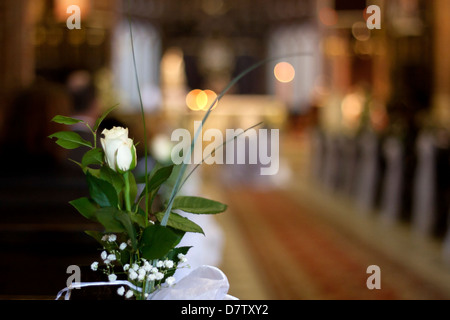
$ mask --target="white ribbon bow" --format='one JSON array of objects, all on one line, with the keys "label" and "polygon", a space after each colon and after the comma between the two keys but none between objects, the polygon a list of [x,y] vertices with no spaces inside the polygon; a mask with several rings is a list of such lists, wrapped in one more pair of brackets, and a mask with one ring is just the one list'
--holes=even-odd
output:
[{"label": "white ribbon bow", "polygon": [[[225,274],[218,268],[210,266],[200,266],[187,275],[174,285],[169,287],[164,287],[156,291],[148,296],[147,300],[239,300],[236,298],[227,294],[229,289],[229,283]],[[125,280],[117,280],[109,282],[74,282],[70,286],[65,288],[58,293],[55,300],[59,300],[61,296],[65,293],[65,300],[70,300],[71,289],[93,286],[116,285],[125,285],[141,293],[142,289]]]}]

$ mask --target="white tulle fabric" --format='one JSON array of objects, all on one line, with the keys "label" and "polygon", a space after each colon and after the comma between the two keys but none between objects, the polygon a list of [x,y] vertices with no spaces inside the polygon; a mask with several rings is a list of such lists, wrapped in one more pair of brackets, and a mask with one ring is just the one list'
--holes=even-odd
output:
[{"label": "white tulle fabric", "polygon": [[229,284],[227,277],[220,269],[212,266],[200,266],[176,283],[175,286],[163,288],[149,295],[148,300],[238,300],[237,298],[228,294]]}]

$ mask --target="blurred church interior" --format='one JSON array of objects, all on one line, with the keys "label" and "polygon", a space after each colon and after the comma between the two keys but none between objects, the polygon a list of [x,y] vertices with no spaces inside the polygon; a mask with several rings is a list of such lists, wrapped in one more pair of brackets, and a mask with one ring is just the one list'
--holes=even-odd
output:
[{"label": "blurred church interior", "polygon": [[[89,265],[99,254],[94,242],[83,232],[97,227],[80,216],[68,202],[86,193],[86,183],[68,156],[76,159],[77,154],[63,154],[47,136],[61,128],[49,122],[57,114],[93,119],[111,106],[119,105],[104,124],[127,126],[138,145],[138,157],[142,160],[144,135],[140,106],[144,107],[150,161],[170,162],[171,133],[180,127],[193,131],[195,120],[200,122],[209,106],[234,78],[258,62],[265,62],[238,80],[217,103],[204,127],[221,130],[247,128],[279,130],[279,141],[271,140],[272,162],[278,160],[278,170],[273,175],[262,175],[260,169],[268,165],[259,158],[255,164],[202,164],[182,191],[227,203],[227,211],[217,216],[199,217],[198,223],[204,227],[205,235],[186,236],[185,243],[196,245],[190,256],[192,265],[210,264],[219,267],[228,276],[231,294],[243,300],[406,300],[446,300],[450,298],[450,81],[450,0],[35,0],[1,0],[0,5],[0,130],[1,152],[0,197],[0,299],[53,299],[66,284],[68,265]],[[368,288],[369,266],[378,266],[381,271],[381,289]],[[369,28],[372,17],[365,9],[372,4],[381,8],[379,28]],[[80,7],[81,29],[70,28],[71,4]],[[133,36],[139,88],[134,70],[130,26]],[[255,150],[247,148],[247,161]]]}]

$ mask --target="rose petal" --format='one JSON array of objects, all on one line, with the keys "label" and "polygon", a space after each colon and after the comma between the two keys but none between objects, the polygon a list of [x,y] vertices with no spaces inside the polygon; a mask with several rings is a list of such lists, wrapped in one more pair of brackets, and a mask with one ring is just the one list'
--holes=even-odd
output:
[{"label": "rose petal", "polygon": [[122,143],[122,144],[117,150],[116,164],[119,169],[123,171],[126,171],[130,169],[130,166],[132,162],[133,158],[130,148],[127,143]]}]

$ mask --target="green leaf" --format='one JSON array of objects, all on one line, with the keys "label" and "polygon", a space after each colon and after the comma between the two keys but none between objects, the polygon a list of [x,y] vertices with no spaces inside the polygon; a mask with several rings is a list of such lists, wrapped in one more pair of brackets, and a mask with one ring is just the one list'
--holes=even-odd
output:
[{"label": "green leaf", "polygon": [[93,129],[95,131],[97,131],[102,122],[109,114],[110,113],[116,108],[117,108],[119,104],[116,104],[116,105],[110,108],[103,113],[101,117],[97,119]]},{"label": "green leaf", "polygon": [[86,174],[89,190],[91,197],[96,203],[102,207],[118,207],[118,197],[115,188],[108,182],[104,180],[95,177],[87,171]]},{"label": "green leaf", "polygon": [[[168,220],[167,226],[169,226],[175,229],[187,232],[199,233],[204,234],[204,232],[201,227],[192,221],[187,218],[180,215],[176,213],[172,212]],[[155,214],[158,221],[162,221],[162,220],[164,216],[164,212],[160,212]]]},{"label": "green leaf", "polygon": [[100,169],[96,169],[87,167],[83,167],[80,163],[81,168],[82,166],[83,171],[85,174],[89,173],[93,176],[97,178],[100,178]]},{"label": "green leaf", "polygon": [[92,144],[88,141],[84,140],[78,133],[70,131],[60,131],[49,136],[49,138],[57,138],[57,139],[56,143],[62,147],[66,149],[75,149],[82,146],[92,147]]},{"label": "green leaf", "polygon": [[139,213],[130,212],[129,214],[131,221],[137,224],[141,227],[145,227],[146,225],[145,220],[145,216]]},{"label": "green leaf", "polygon": [[207,199],[200,197],[183,196],[175,197],[172,208],[174,210],[176,209],[191,213],[198,214],[215,214],[223,212],[227,209],[227,205],[221,203],[216,201]]},{"label": "green leaf", "polygon": [[164,182],[168,180],[173,171],[174,165],[168,165],[170,166],[165,166],[158,169],[151,175],[149,182],[149,188],[150,190],[154,190],[159,189],[159,188]]},{"label": "green leaf", "polygon": [[131,240],[132,245],[133,249],[137,249],[136,231],[131,220],[129,215],[125,212],[117,210],[114,214],[114,218],[117,220],[122,224]]},{"label": "green leaf", "polygon": [[100,179],[104,180],[108,182],[113,186],[116,191],[117,195],[118,195],[122,192],[124,185],[124,183],[123,176],[110,168],[107,166],[102,166],[100,170],[100,176],[99,174]]},{"label": "green leaf", "polygon": [[137,186],[135,178],[132,172],[130,170],[128,173],[128,178],[130,189],[130,203],[132,204],[136,201],[137,191]]},{"label": "green leaf", "polygon": [[122,222],[116,217],[120,216],[121,211],[115,208],[111,207],[107,207],[105,208],[101,208],[97,210],[96,215],[96,216],[98,220],[104,227],[106,232],[114,233],[118,233],[125,232],[127,231],[125,227]]},{"label": "green leaf", "polygon": [[73,118],[59,115],[57,116],[56,116],[50,121],[55,122],[60,124],[71,125],[76,124],[81,122],[85,122],[82,120]]},{"label": "green leaf", "polygon": [[96,149],[92,149],[85,153],[85,154],[82,159],[82,162],[81,162],[84,167],[86,167],[90,165],[101,165],[103,164],[104,154],[103,150],[100,148],[94,148]]},{"label": "green leaf", "polygon": [[160,259],[163,257],[178,244],[182,237],[183,237],[184,233],[177,233],[169,228],[154,224],[144,229],[141,239],[140,248],[143,257],[148,260],[156,259]]},{"label": "green leaf", "polygon": [[83,197],[69,202],[76,210],[86,218],[90,220],[97,221],[96,215],[95,215],[98,208],[96,204],[92,202],[89,198],[85,197]]},{"label": "green leaf", "polygon": [[103,246],[103,241],[101,240],[104,234],[102,232],[96,231],[85,231],[85,233],[93,238],[99,243]]},{"label": "green leaf", "polygon": [[[150,198],[150,203],[152,203],[155,197],[163,183],[167,181],[170,177],[173,171],[174,165],[165,166],[160,168],[160,165],[156,165],[152,171],[149,176],[148,187],[148,191]],[[141,200],[145,195],[146,190],[144,188],[139,197]]]}]

